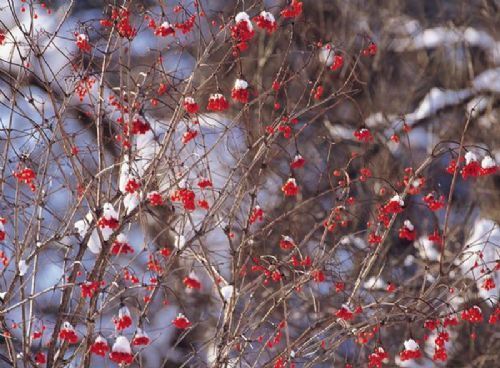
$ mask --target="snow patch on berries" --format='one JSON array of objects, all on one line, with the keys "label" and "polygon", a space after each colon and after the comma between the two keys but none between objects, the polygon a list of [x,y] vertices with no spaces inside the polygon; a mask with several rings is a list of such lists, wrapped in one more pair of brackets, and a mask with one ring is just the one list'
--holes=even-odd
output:
[{"label": "snow patch on berries", "polygon": [[290,165],[291,168],[296,169],[301,168],[304,166],[305,162],[305,160],[302,155],[298,154],[296,154],[293,159]]},{"label": "snow patch on berries", "polygon": [[115,328],[119,331],[121,331],[131,326],[132,324],[132,318],[129,310],[127,306],[123,306],[119,309],[118,316],[119,317],[114,318],[114,320]]},{"label": "snow patch on berries", "polygon": [[273,33],[277,28],[277,24],[274,15],[271,13],[266,11],[262,11],[258,16],[254,18],[254,20],[259,28],[264,29],[269,33]]},{"label": "snow patch on berries", "polygon": [[404,220],[403,227],[399,229],[399,238],[408,240],[409,241],[414,241],[416,236],[415,228],[411,221],[407,219],[408,220]]},{"label": "snow patch on berries", "polygon": [[373,137],[369,129],[365,128],[360,128],[354,132],[354,137],[359,141],[365,143],[369,143],[373,141]]},{"label": "snow patch on berries", "polygon": [[345,304],[343,304],[339,310],[335,313],[335,316],[346,321],[348,321],[352,319],[354,315],[349,306]]},{"label": "snow patch on berries", "polygon": [[267,11],[262,11],[260,14],[264,19],[271,22],[275,22],[275,18],[273,14]]},{"label": "snow patch on berries", "polygon": [[134,249],[132,248],[128,242],[128,239],[126,235],[122,233],[119,233],[116,237],[116,238],[111,247],[111,253],[115,255],[134,253]]},{"label": "snow patch on berries", "polygon": [[109,350],[108,342],[107,341],[102,335],[98,335],[94,341],[94,342],[91,347],[91,352],[94,354],[101,356],[105,356],[106,354]]},{"label": "snow patch on berries", "polygon": [[170,36],[168,35],[173,35],[175,34],[175,30],[169,22],[165,21],[164,21],[161,25],[156,28],[155,32],[154,32],[156,36],[165,37]]},{"label": "snow patch on berries", "polygon": [[240,79],[236,79],[236,80],[234,84],[234,89],[244,89],[248,88],[248,83],[244,80]]},{"label": "snow patch on berries", "polygon": [[[93,230],[87,242],[87,246],[92,253],[99,254],[102,248],[102,246],[98,231],[99,227],[103,240],[105,241],[109,240],[114,231],[118,226],[118,214],[111,203],[105,203],[103,206],[103,214],[97,223],[98,228],[96,226]],[[75,222],[74,226],[79,234],[80,238],[84,237],[89,229],[93,218],[92,214],[88,212],[84,219]]]},{"label": "snow patch on berries", "polygon": [[397,194],[395,195],[391,198],[390,202],[395,202],[399,204],[400,206],[404,206],[404,202],[402,198]]},{"label": "snow patch on berries", "polygon": [[235,20],[235,25],[231,27],[231,36],[236,43],[235,50],[236,54],[240,52],[245,51],[248,47],[248,41],[252,39],[255,33],[253,26],[247,13],[241,12],[236,15]]},{"label": "snow patch on berries", "polygon": [[401,358],[401,362],[402,361],[421,358],[422,354],[420,350],[420,347],[415,340],[411,339],[409,339],[404,342],[404,350],[399,353],[399,357]]},{"label": "snow patch on berries", "polygon": [[185,277],[183,281],[183,282],[186,287],[186,291],[190,292],[194,290],[200,290],[202,286],[200,279],[194,271],[191,271],[189,275],[190,276]]},{"label": "snow patch on berries", "polygon": [[294,178],[289,178],[286,183],[282,186],[282,190],[285,196],[295,196],[298,194],[299,190],[299,188],[296,182],[296,179]]},{"label": "snow patch on berries", "polygon": [[116,241],[122,243],[126,243],[128,240],[126,235],[122,233],[121,233],[116,236]]},{"label": "snow patch on berries", "polygon": [[483,175],[488,175],[496,173],[497,169],[497,165],[494,159],[490,156],[486,156],[482,159],[481,164],[481,170],[480,174]]},{"label": "snow patch on berries", "polygon": [[88,37],[84,34],[78,34],[76,37],[76,44],[78,48],[84,52],[88,52],[87,53],[91,51],[91,46],[88,41]]},{"label": "snow patch on berries", "polygon": [[[244,21],[249,22],[251,21],[249,15],[245,12],[239,12],[235,17],[235,21],[236,23]],[[250,23],[249,26],[250,29],[253,29],[253,27]]]},{"label": "snow patch on berries", "polygon": [[193,97],[188,97],[190,96],[186,97],[185,96],[183,106],[186,111],[191,114],[195,114],[199,111],[199,107]]},{"label": "snow patch on berries", "polygon": [[110,359],[115,362],[119,364],[131,364],[133,361],[133,356],[129,340],[124,336],[118,336],[115,341],[113,345],[112,350],[110,354]]},{"label": "snow patch on berries", "polygon": [[404,225],[408,230],[412,231],[414,230],[414,226],[411,222],[411,221],[407,219],[407,220],[404,221]]},{"label": "snow patch on berries", "polygon": [[146,332],[140,328],[137,328],[137,330],[134,336],[132,341],[132,345],[137,346],[142,346],[147,345],[150,343],[150,339]]},{"label": "snow patch on berries", "polygon": [[409,339],[404,342],[404,346],[405,350],[409,350],[414,351],[420,349],[420,347],[418,343],[414,340],[413,339]]},{"label": "snow patch on berries", "polygon": [[487,169],[492,168],[497,166],[497,165],[494,159],[490,156],[486,156],[482,159],[481,163],[481,167],[484,169]]},{"label": "snow patch on berries", "polygon": [[236,101],[243,103],[247,103],[249,101],[249,97],[248,84],[245,80],[240,79],[236,79],[234,86],[231,93],[231,97]]},{"label": "snow patch on berries", "polygon": [[295,248],[296,246],[294,239],[287,235],[282,235],[282,237],[280,240],[279,244],[281,249],[286,250],[290,250]]},{"label": "snow patch on berries", "polygon": [[466,153],[464,157],[465,157],[465,161],[467,165],[468,164],[474,161],[478,161],[477,155],[474,153],[469,151],[469,152]]},{"label": "snow patch on berries", "polygon": [[78,337],[74,328],[67,320],[63,324],[61,329],[59,333],[59,338],[69,343],[70,344],[74,344],[78,342]]},{"label": "snow patch on berries", "polygon": [[172,320],[172,323],[176,328],[181,329],[185,329],[191,326],[191,323],[185,315],[181,313],[180,312],[174,320]]},{"label": "snow patch on berries", "polygon": [[6,236],[5,229],[4,225],[6,221],[5,218],[1,217],[0,218],[0,241],[6,240],[5,239]]},{"label": "snow patch on berries", "polygon": [[218,93],[214,93],[209,96],[209,102],[208,100],[207,110],[212,111],[223,111],[228,109],[229,108],[229,104],[228,102],[222,94]]}]

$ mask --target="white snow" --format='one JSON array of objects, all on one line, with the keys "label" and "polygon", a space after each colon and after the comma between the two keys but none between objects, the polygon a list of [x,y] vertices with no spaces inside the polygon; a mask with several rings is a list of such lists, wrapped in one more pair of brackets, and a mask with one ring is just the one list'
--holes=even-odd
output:
[{"label": "white snow", "polygon": [[220,99],[225,97],[222,94],[218,93],[213,93],[212,95],[211,93],[209,99],[211,100],[215,100]]},{"label": "white snow", "polygon": [[135,337],[148,337],[147,333],[142,329],[138,327],[135,334]]},{"label": "white snow", "polygon": [[493,69],[489,69],[485,71],[480,74],[473,80],[472,84],[474,89],[478,91],[500,92],[500,67]]},{"label": "white snow", "polygon": [[220,291],[223,297],[226,302],[229,302],[232,296],[234,291],[234,287],[231,285],[228,285],[221,287]]},{"label": "white snow", "polygon": [[123,161],[120,167],[119,186],[119,190],[123,193],[127,192],[126,191],[126,185],[128,182],[130,178],[130,166],[129,161],[130,163],[129,156],[125,153]]},{"label": "white snow", "polygon": [[101,335],[100,334],[96,337],[95,342],[98,343],[106,343],[107,345],[107,340]]},{"label": "white snow", "polygon": [[353,312],[352,311],[348,305],[346,304],[342,304],[341,308],[344,309],[349,312]]},{"label": "white snow", "polygon": [[236,79],[235,83],[234,84],[234,89],[238,90],[243,89],[247,89],[248,87],[248,83],[244,80],[240,79]]},{"label": "white snow", "polygon": [[397,202],[400,206],[404,206],[404,202],[401,197],[397,194],[393,196],[390,200],[390,202]]},{"label": "white snow", "polygon": [[236,23],[241,22],[246,22],[250,24],[250,16],[245,12],[238,12],[240,13],[236,14],[236,18],[235,16],[234,19]]},{"label": "white snow", "polygon": [[178,249],[182,250],[185,247],[186,243],[186,239],[184,235],[176,235],[175,237],[175,241],[174,246]]},{"label": "white snow", "polygon": [[124,206],[126,210],[126,214],[128,215],[139,205],[140,201],[139,194],[137,193],[128,193],[124,196],[123,200]]},{"label": "white snow", "polygon": [[22,71],[22,66],[27,63],[31,63],[31,55],[29,47],[22,30],[17,26],[5,34],[5,39],[2,45],[0,45],[0,69],[7,70],[16,74]]},{"label": "white snow", "polygon": [[414,179],[411,184],[411,185],[413,188],[417,188],[420,187],[421,183],[422,182],[418,179]]},{"label": "white snow", "polygon": [[470,151],[468,151],[465,155],[465,160],[466,164],[468,164],[475,161],[478,161],[477,155]]},{"label": "white snow", "polygon": [[411,222],[411,221],[407,219],[407,220],[404,221],[404,227],[406,227],[409,231],[413,231],[414,230],[414,226]]},{"label": "white snow", "polygon": [[324,45],[320,50],[318,54],[319,61],[323,64],[325,64],[327,67],[332,65],[334,59],[335,53],[332,46],[330,45]]},{"label": "white snow", "polygon": [[101,229],[100,228],[102,236],[104,241],[110,240],[109,239],[114,232],[114,230],[108,227],[105,227]]},{"label": "white snow", "polygon": [[200,282],[200,278],[198,276],[195,271],[191,271],[189,274],[188,278],[189,276],[189,278],[197,281]]},{"label": "white snow", "polygon": [[119,233],[116,237],[116,241],[123,244],[126,243],[128,243],[128,239],[126,235],[122,233]]},{"label": "white snow", "polygon": [[425,119],[433,115],[438,111],[448,106],[458,104],[471,96],[472,92],[466,89],[460,90],[443,90],[434,86],[428,93],[420,103],[416,110],[406,116],[407,121],[411,122],[412,121]]},{"label": "white snow", "polygon": [[363,238],[354,236],[352,235],[346,235],[341,238],[340,243],[344,245],[346,245],[351,244],[357,248],[362,250],[367,248],[367,244],[365,240]]},{"label": "white snow", "polygon": [[424,260],[434,261],[438,261],[440,258],[440,253],[437,247],[433,241],[429,240],[427,236],[422,236],[414,243],[414,247],[418,249],[420,258]]},{"label": "white snow", "polygon": [[419,345],[416,341],[412,339],[409,339],[404,342],[404,346],[405,350],[410,351],[415,351],[420,349]]},{"label": "white snow", "polygon": [[28,269],[28,266],[25,260],[20,260],[18,264],[19,271],[19,275],[22,276],[23,276],[27,273]]},{"label": "white snow", "polygon": [[[98,230],[97,228],[94,228],[90,237],[88,241],[87,246],[91,252],[95,254],[99,254],[102,248],[102,245],[99,237]],[[100,229],[103,240],[105,241],[109,240],[109,239],[114,232],[114,230],[108,227],[104,227],[102,228],[98,228]]]},{"label": "white snow", "polygon": [[124,317],[125,316],[130,316],[130,311],[128,307],[127,306],[123,306],[119,309],[118,316],[120,319]]},{"label": "white snow", "polygon": [[488,155],[483,158],[481,162],[481,166],[483,169],[487,169],[492,168],[497,166],[495,161],[492,157]]},{"label": "white snow", "polygon": [[396,120],[398,116],[392,115],[390,115],[386,117],[382,112],[376,112],[372,114],[371,114],[366,118],[364,122],[366,126],[371,128],[379,126],[385,123],[389,120],[389,121]]},{"label": "white snow", "polygon": [[403,262],[403,263],[405,267],[409,267],[413,265],[415,261],[415,257],[412,255],[410,254],[406,256]]},{"label": "white snow", "polygon": [[346,139],[348,140],[353,138],[353,136],[354,130],[350,128],[342,126],[343,125],[334,125],[329,121],[326,118],[323,122],[325,127],[326,127],[329,132],[329,135],[334,138],[341,139]]},{"label": "white snow", "polygon": [[102,247],[97,230],[98,229],[94,229],[87,243],[87,246],[90,251],[94,254],[99,254],[102,248]]},{"label": "white snow", "polygon": [[171,24],[167,21],[164,21],[161,25],[160,27],[166,29],[172,28]]},{"label": "white snow", "polygon": [[[453,90],[444,90],[436,87],[432,88],[420,102],[415,110],[405,115],[405,120],[407,124],[411,126],[420,120],[426,119],[431,117],[444,108],[457,105],[466,102],[469,98],[473,98],[477,93],[486,92],[491,92],[496,93],[500,92],[500,68],[495,68],[484,71],[472,80],[472,88]],[[369,116],[365,123],[367,126],[380,124],[384,121],[383,116],[375,114]],[[393,117],[389,129],[384,133],[388,136],[392,135],[393,129],[400,124],[401,119]]]},{"label": "white snow", "polygon": [[76,221],[74,225],[74,227],[77,231],[78,232],[80,237],[83,238],[88,230],[89,229],[89,225],[93,218],[92,213],[88,212],[84,219]]},{"label": "white snow", "polygon": [[384,289],[387,287],[387,283],[383,280],[374,276],[372,276],[365,281],[363,285],[365,289],[372,290]]},{"label": "white snow", "polygon": [[113,345],[112,350],[114,352],[118,352],[128,354],[132,354],[132,350],[131,349],[129,340],[124,336],[118,336],[115,341]]},{"label": "white snow", "polygon": [[66,330],[74,331],[74,327],[73,326],[70,322],[66,321],[63,324],[63,329]]},{"label": "white snow", "polygon": [[275,22],[275,18],[273,14],[269,12],[265,11],[261,11],[260,16],[264,18],[266,20],[273,23]]},{"label": "white snow", "polygon": [[118,214],[111,203],[108,202],[103,205],[103,217],[108,220],[113,219],[118,219]]},{"label": "white snow", "polygon": [[451,48],[457,48],[463,45],[470,47],[477,47],[483,50],[493,63],[498,63],[500,59],[500,41],[496,41],[491,35],[486,32],[470,27],[459,29],[455,28],[451,29],[448,27],[440,27],[430,28],[422,30],[421,26],[417,21],[413,21],[405,37],[399,37],[394,39],[391,43],[390,48],[398,52],[403,52],[407,50],[415,50],[440,47]]}]

